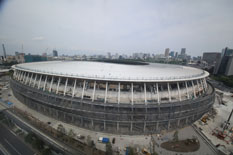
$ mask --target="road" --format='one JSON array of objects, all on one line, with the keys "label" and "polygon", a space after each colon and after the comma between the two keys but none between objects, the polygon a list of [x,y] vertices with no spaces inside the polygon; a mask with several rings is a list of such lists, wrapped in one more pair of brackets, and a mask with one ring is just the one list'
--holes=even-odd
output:
[{"label": "road", "polygon": [[[0,143],[5,149],[9,154],[14,155],[31,155],[35,154],[35,152],[25,144],[15,135],[8,129],[1,124],[0,125]],[[0,155],[3,151],[0,150]]]}]

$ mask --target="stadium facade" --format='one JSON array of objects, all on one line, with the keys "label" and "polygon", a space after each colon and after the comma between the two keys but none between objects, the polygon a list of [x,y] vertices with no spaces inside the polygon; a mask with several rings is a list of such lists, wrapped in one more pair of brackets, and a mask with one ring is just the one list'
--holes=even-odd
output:
[{"label": "stadium facade", "polygon": [[77,61],[53,61],[51,62],[43,62],[19,64],[12,67],[14,71],[11,81],[11,87],[14,95],[17,99],[31,108],[44,114],[67,123],[73,124],[79,127],[95,131],[119,134],[137,134],[158,133],[164,130],[174,130],[191,124],[211,109],[215,98],[215,92],[213,87],[206,80],[209,74],[205,71],[199,69],[183,66],[163,64],[134,65],[118,64],[99,62]]}]

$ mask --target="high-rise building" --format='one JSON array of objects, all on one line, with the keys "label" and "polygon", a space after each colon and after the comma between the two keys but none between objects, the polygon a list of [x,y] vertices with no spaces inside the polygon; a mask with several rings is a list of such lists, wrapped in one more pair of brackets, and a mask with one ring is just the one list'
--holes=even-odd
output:
[{"label": "high-rise building", "polygon": [[181,48],[181,55],[185,55],[186,53],[186,48]]},{"label": "high-rise building", "polygon": [[53,57],[58,57],[58,52],[55,50],[53,50]]},{"label": "high-rise building", "polygon": [[227,46],[226,48],[222,50],[221,58],[220,60],[215,66],[214,74],[223,74],[228,76],[233,75],[233,49],[229,49]]},{"label": "high-rise building", "polygon": [[170,49],[168,48],[166,48],[165,51],[165,57],[169,57],[169,53]]},{"label": "high-rise building", "polygon": [[207,62],[208,64],[209,65],[213,65],[217,63],[215,62],[218,62],[221,57],[221,53],[217,52],[205,52],[204,51],[202,60]]},{"label": "high-rise building", "polygon": [[168,54],[172,57],[176,56],[175,55],[175,52],[173,51],[172,51]]}]

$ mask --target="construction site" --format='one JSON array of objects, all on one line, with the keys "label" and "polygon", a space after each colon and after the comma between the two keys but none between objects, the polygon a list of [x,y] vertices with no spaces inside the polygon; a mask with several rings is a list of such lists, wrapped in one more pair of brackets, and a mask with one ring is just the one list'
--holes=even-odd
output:
[{"label": "construction site", "polygon": [[232,112],[233,114],[233,97],[232,93],[226,92],[224,92],[220,90],[216,90],[216,98],[215,103],[212,110],[203,116],[199,121],[195,122],[195,124],[201,131],[215,146],[219,150],[224,154],[230,154],[230,152],[233,152],[233,123]]}]

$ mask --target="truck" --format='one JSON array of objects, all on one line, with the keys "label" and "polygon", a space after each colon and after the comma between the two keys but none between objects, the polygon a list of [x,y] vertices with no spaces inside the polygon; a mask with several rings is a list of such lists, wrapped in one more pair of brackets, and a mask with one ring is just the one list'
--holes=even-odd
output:
[{"label": "truck", "polygon": [[104,143],[108,143],[109,142],[109,138],[103,137],[99,137],[98,141]]}]

